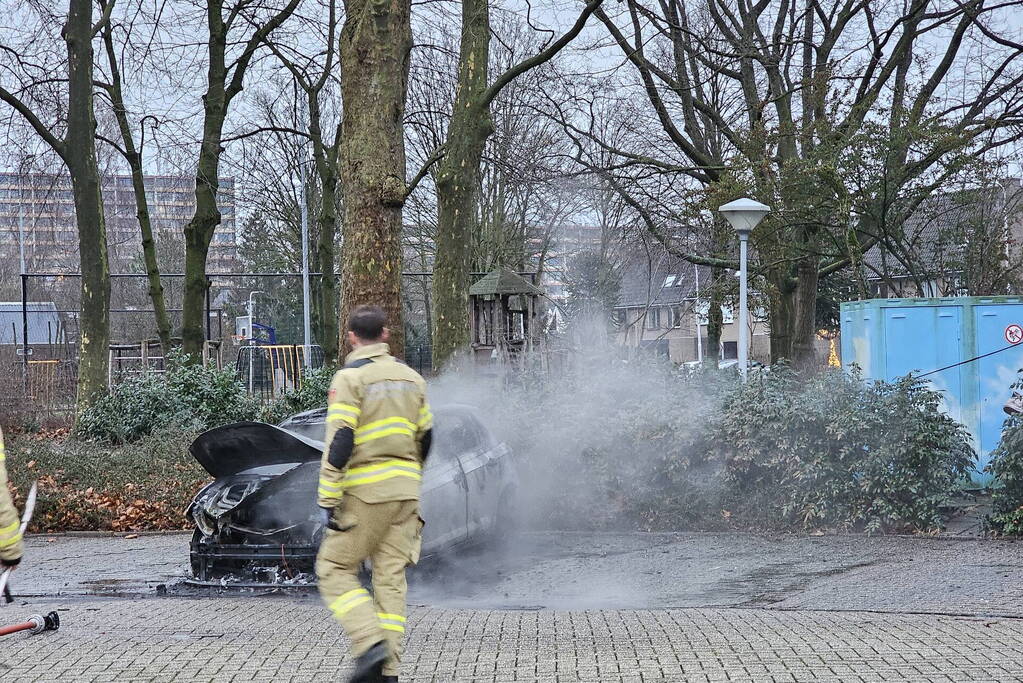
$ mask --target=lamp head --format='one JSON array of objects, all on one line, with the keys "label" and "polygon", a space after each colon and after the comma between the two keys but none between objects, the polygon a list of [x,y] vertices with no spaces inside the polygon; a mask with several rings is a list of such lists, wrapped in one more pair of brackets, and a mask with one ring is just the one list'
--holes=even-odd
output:
[{"label": "lamp head", "polygon": [[770,212],[770,207],[749,198],[741,198],[720,206],[718,210],[737,232],[741,240],[747,239],[752,231],[761,221],[766,214]]}]

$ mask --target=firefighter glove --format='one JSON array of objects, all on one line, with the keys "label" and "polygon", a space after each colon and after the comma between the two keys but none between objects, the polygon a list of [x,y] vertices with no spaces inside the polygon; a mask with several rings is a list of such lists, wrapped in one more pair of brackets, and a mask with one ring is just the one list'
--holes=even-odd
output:
[{"label": "firefighter glove", "polygon": [[319,520],[324,527],[336,530],[338,529],[333,520],[333,515],[334,509],[320,506],[319,508],[320,514]]}]

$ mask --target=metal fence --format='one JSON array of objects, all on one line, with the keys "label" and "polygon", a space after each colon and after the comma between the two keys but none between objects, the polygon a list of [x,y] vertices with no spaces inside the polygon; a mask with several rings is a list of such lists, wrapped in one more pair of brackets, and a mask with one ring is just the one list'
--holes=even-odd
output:
[{"label": "metal fence", "polygon": [[[302,282],[300,273],[208,273],[205,312],[206,361],[223,368],[234,368],[254,394],[278,394],[295,386],[301,374],[284,368],[293,368],[301,351],[304,341]],[[80,275],[76,273],[37,273],[20,275],[20,301],[0,302],[0,380],[15,390],[0,396],[0,406],[7,416],[24,413],[51,416],[69,415],[74,405],[77,384],[80,302]],[[120,273],[111,275],[110,328],[111,386],[138,372],[162,372],[166,361],[160,348],[146,273]],[[406,340],[406,363],[425,375],[432,371],[429,309],[432,273],[410,272],[403,274],[403,294]],[[179,273],[160,274],[172,332],[178,334],[181,328],[184,275]],[[273,344],[236,338],[236,325],[252,311],[254,321],[273,330]],[[322,365],[322,351],[314,323],[313,365]],[[265,356],[268,346],[280,347],[280,357]],[[242,351],[243,347],[263,347],[261,351]],[[15,292],[7,287],[9,299]]]}]

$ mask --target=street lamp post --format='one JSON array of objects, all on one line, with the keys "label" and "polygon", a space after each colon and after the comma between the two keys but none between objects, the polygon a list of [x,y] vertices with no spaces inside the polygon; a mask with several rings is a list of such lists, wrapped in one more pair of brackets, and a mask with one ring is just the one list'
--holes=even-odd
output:
[{"label": "street lamp post", "polygon": [[264,292],[258,290],[250,291],[248,299],[248,331],[249,341],[248,345],[249,351],[249,393],[252,394],[254,387],[254,342],[255,338],[254,333],[254,296],[257,294],[263,294]]},{"label": "street lamp post", "polygon": [[720,206],[718,210],[737,232],[740,242],[740,280],[738,350],[738,363],[743,382],[747,380],[749,343],[747,278],[747,245],[749,236],[753,230],[770,210],[768,206],[747,198],[742,198]]}]

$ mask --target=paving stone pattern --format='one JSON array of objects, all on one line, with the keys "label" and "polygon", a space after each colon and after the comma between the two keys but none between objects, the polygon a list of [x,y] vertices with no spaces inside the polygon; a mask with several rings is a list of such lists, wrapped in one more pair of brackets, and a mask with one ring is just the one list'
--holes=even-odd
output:
[{"label": "paving stone pattern", "polygon": [[[412,609],[402,682],[610,681],[645,682],[656,681],[1023,681],[1023,620],[1013,618],[772,610],[747,608],[563,611],[460,610],[423,607]],[[58,609],[64,622],[59,632],[32,636],[22,634],[0,638],[0,681],[343,681],[347,670],[346,644],[317,599],[271,596],[245,598],[49,599],[0,608],[0,624],[30,613]]]}]

